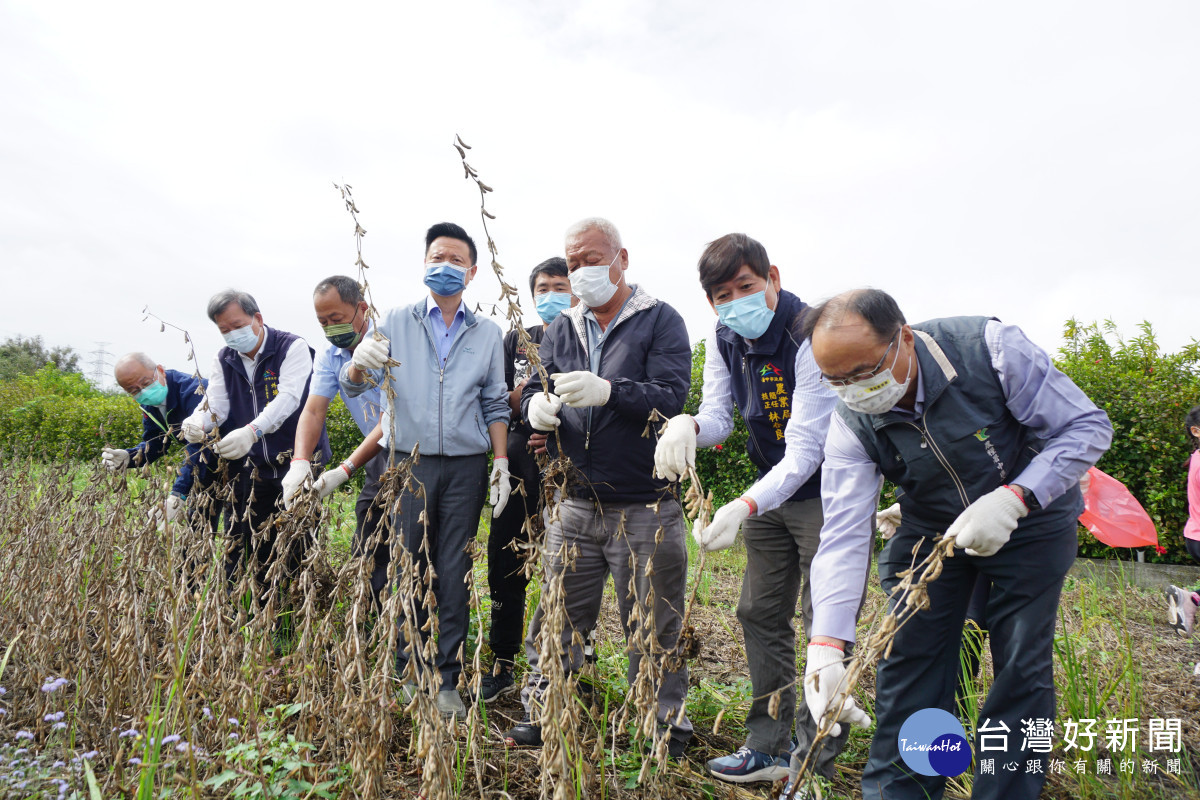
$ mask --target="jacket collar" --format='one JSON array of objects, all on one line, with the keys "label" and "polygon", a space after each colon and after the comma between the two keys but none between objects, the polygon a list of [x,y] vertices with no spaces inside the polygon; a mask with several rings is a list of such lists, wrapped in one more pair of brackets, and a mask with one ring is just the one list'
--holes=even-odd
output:
[{"label": "jacket collar", "polygon": [[[422,322],[429,317],[429,308],[428,304],[433,300],[428,295],[426,301],[415,303],[410,307],[411,314],[417,321]],[[470,309],[460,297],[459,310],[463,312],[464,316],[463,322],[464,326],[469,327],[473,326],[476,322],[476,318]]]},{"label": "jacket collar", "polygon": [[[612,330],[635,314],[652,308],[658,303],[657,299],[647,293],[635,283],[632,287],[633,292],[618,315],[610,324],[606,332]],[[587,307],[581,302],[562,313],[569,319],[583,347],[587,349],[587,343],[586,322],[584,316]]]}]

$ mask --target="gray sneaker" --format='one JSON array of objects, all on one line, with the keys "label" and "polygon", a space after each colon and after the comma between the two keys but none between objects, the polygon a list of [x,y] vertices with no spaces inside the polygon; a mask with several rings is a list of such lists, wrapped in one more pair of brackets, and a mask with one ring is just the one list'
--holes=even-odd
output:
[{"label": "gray sneaker", "polygon": [[444,689],[438,692],[436,702],[438,710],[443,716],[465,718],[466,714],[466,708],[457,690],[455,689]]},{"label": "gray sneaker", "polygon": [[417,685],[412,682],[405,682],[400,685],[397,694],[397,701],[406,706],[411,703],[418,691]]},{"label": "gray sneaker", "polygon": [[1168,599],[1170,624],[1181,636],[1190,636],[1193,632],[1197,606],[1193,600],[1191,592],[1171,584],[1165,591]]}]

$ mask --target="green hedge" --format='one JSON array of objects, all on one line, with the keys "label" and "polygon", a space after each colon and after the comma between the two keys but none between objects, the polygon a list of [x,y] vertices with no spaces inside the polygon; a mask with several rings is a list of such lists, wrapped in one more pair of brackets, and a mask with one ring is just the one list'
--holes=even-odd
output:
[{"label": "green hedge", "polygon": [[135,402],[125,394],[109,394],[96,390],[78,372],[62,372],[53,364],[48,364],[34,373],[0,382],[0,445],[4,450],[21,454],[30,453],[77,459],[98,458],[103,445],[129,446],[140,439],[141,429],[140,413]]},{"label": "green hedge", "polygon": [[[751,462],[747,453],[748,430],[743,419],[735,408],[733,412],[734,429],[726,441],[714,448],[697,449],[696,463],[697,471],[704,489],[713,493],[715,509],[735,499],[753,484],[757,476],[757,470]],[[683,413],[696,414],[702,398],[703,382],[703,368],[707,342],[701,340],[692,351],[691,385]]]},{"label": "green hedge", "polygon": [[[1200,403],[1200,344],[1194,340],[1177,353],[1163,353],[1149,322],[1142,322],[1140,335],[1127,341],[1120,337],[1113,322],[1083,324],[1071,319],[1065,326],[1065,342],[1055,363],[1107,413],[1114,429],[1112,446],[1096,466],[1124,483],[1145,508],[1159,532],[1159,551],[1146,550],[1147,561],[1190,562],[1181,535],[1188,514],[1186,489],[1187,463],[1192,447],[1184,429],[1184,418],[1190,408]],[[1114,551],[1081,529],[1080,555],[1130,557],[1130,551]]]}]

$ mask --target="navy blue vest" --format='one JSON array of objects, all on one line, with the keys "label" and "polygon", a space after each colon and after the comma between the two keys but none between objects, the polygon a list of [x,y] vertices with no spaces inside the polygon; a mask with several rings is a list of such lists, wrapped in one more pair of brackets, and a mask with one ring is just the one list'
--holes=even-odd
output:
[{"label": "navy blue vest", "polygon": [[[781,289],[773,318],[766,332],[752,343],[722,324],[717,325],[716,336],[718,350],[731,375],[730,388],[733,401],[749,428],[748,454],[760,478],[783,459],[786,449],[784,433],[791,416],[795,382],[795,359],[802,342],[801,327],[808,306],[792,293]],[[820,496],[820,472],[819,468],[788,500],[803,500]]]},{"label": "navy blue vest", "polygon": [[[912,325],[913,330],[928,333],[944,355],[954,375],[950,378],[927,344],[916,336],[915,346],[925,393],[922,417],[912,420],[892,412],[873,416],[851,411],[841,402],[836,409],[885,477],[902,489],[900,500],[905,527],[916,527],[928,534],[942,533],[971,502],[1015,479],[1037,454],[1043,444],[1008,411],[1004,390],[993,368],[984,335],[987,317],[952,317]],[[1047,508],[1032,512],[1021,524],[1025,527],[1041,516],[1061,517],[1067,526],[1078,514],[1079,492],[1069,491]]]},{"label": "navy blue vest", "polygon": [[[267,337],[255,361],[253,385],[248,378],[240,354],[230,347],[222,348],[219,355],[229,402],[229,414],[221,429],[222,436],[252,422],[277,395],[280,370],[289,349],[298,337],[291,333],[269,327]],[[308,397],[311,378],[311,370],[298,406],[277,431],[265,434],[263,438],[254,444],[246,458],[258,469],[261,477],[279,479],[287,472],[289,459],[279,462],[279,457],[293,448],[298,421]],[[318,463],[326,463],[331,455],[327,433],[323,427],[318,447],[320,453],[314,460]],[[298,454],[297,457],[313,458],[313,454]],[[239,459],[235,466],[239,467],[247,459]]]}]

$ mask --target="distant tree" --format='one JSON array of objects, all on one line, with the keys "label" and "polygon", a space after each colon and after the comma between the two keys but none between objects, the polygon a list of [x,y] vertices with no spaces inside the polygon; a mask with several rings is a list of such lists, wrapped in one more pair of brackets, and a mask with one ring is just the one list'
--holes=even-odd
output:
[{"label": "distant tree", "polygon": [[9,338],[0,345],[0,380],[11,380],[22,375],[32,375],[48,363],[54,363],[60,372],[79,373],[79,356],[71,347],[56,347],[48,350],[41,336],[26,338],[18,336]]}]

